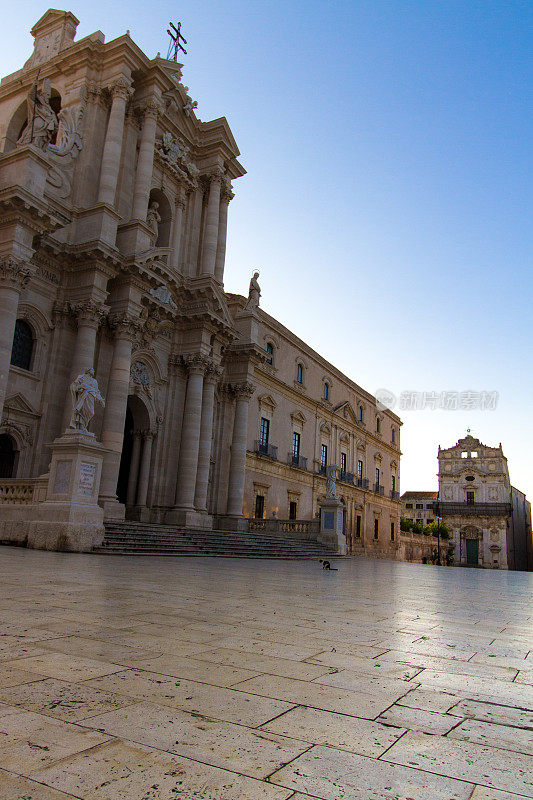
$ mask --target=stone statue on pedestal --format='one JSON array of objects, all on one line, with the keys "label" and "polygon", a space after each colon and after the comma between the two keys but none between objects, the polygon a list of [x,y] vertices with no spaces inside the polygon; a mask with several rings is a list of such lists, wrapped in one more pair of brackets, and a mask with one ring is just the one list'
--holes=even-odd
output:
[{"label": "stone statue on pedestal", "polygon": [[261,292],[260,287],[258,282],[259,272],[256,271],[253,276],[250,282],[249,289],[249,294],[247,302],[245,306],[245,310],[254,310],[258,309]]},{"label": "stone statue on pedestal", "polygon": [[158,211],[159,203],[153,200],[150,204],[147,214],[147,223],[148,227],[152,230],[157,238],[159,230],[159,224],[161,221],[161,216]]},{"label": "stone statue on pedestal", "polygon": [[94,370],[89,368],[75,379],[70,387],[73,403],[73,409],[69,428],[83,432],[87,432],[89,423],[95,412],[95,401],[99,402],[102,406],[105,406],[105,402],[99,390],[97,381],[94,376]]},{"label": "stone statue on pedestal", "polygon": [[327,467],[326,474],[326,498],[338,499],[336,492],[336,475],[337,465],[332,465]]}]

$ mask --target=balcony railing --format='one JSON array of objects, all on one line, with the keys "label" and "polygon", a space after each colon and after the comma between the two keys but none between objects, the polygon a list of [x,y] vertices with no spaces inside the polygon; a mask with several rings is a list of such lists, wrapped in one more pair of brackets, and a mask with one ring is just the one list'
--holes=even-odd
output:
[{"label": "balcony railing", "polygon": [[294,466],[307,471],[307,458],[299,455],[294,455],[292,452],[288,454],[288,462],[287,462],[290,466]]},{"label": "balcony railing", "polygon": [[320,474],[326,475],[327,465],[320,465],[319,470]]},{"label": "balcony railing", "polygon": [[364,489],[368,489],[369,487],[369,479],[367,478],[358,477],[356,483],[357,487],[363,488]]},{"label": "balcony railing", "polygon": [[338,479],[341,482],[352,484],[354,483],[354,476],[352,473],[348,472],[340,471]]},{"label": "balcony railing", "polygon": [[274,446],[267,443],[263,443],[257,440],[256,440],[254,444],[254,451],[259,454],[266,456],[272,459],[277,459],[277,453],[278,447]]},{"label": "balcony railing", "polygon": [[399,500],[399,492],[394,490],[391,490],[390,493],[390,497],[394,500]]},{"label": "balcony railing", "polygon": [[452,515],[474,515],[497,516],[505,516],[511,514],[511,505],[507,503],[471,503],[438,502],[433,505],[435,514],[442,517]]},{"label": "balcony railing", "polygon": [[374,483],[374,492],[377,494],[384,495],[384,487],[381,485],[377,483]]}]

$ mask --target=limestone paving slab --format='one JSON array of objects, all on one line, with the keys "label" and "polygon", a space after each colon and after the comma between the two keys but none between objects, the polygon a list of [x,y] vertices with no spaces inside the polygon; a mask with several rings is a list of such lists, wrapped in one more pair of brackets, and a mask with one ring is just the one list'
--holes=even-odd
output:
[{"label": "limestone paving slab", "polygon": [[518,795],[514,793],[504,792],[486,787],[480,786],[476,786],[470,800],[523,800],[524,795]]},{"label": "limestone paving slab", "polygon": [[364,658],[351,655],[347,655],[337,652],[325,652],[312,658],[309,663],[318,664],[323,664],[341,670],[357,671],[359,673],[364,673],[376,676],[380,676],[408,681],[415,677],[422,667],[414,667],[381,658]]},{"label": "limestone paving slab", "polygon": [[153,800],[244,800],[288,800],[292,792],[283,788],[184,758],[157,751],[143,746],[115,741],[78,755],[63,759],[47,768],[37,770],[30,776],[49,786],[87,800],[139,800],[144,797]]},{"label": "limestone paving slab", "polygon": [[41,676],[33,672],[22,670],[5,662],[0,662],[0,689],[6,687],[14,686],[18,684],[39,680]]},{"label": "limestone paving slab", "polygon": [[398,705],[430,711],[436,713],[445,713],[457,705],[462,698],[459,696],[446,691],[435,688],[414,688],[397,701]]},{"label": "limestone paving slab", "polygon": [[376,721],[385,724],[403,726],[405,729],[443,736],[453,729],[459,723],[458,719],[447,714],[442,714],[421,709],[416,709],[398,705],[393,705],[379,716]]},{"label": "limestone paving slab", "polygon": [[533,731],[497,724],[469,719],[461,722],[449,734],[450,738],[462,739],[479,744],[483,744],[502,749],[522,753],[533,756]]},{"label": "limestone paving slab", "polygon": [[309,681],[330,673],[330,668],[326,666],[321,666],[305,662],[267,656],[260,656],[242,651],[222,648],[203,652],[196,657],[199,659],[233,667],[241,667],[252,671]]},{"label": "limestone paving slab", "polygon": [[123,665],[113,664],[102,661],[77,657],[60,653],[48,653],[20,659],[10,662],[12,666],[45,676],[68,681],[82,681],[91,678],[116,672],[124,669]]},{"label": "limestone paving slab", "polygon": [[[394,702],[395,698],[388,690],[374,690],[372,694],[345,690],[309,682],[271,676],[261,676],[236,685],[232,688],[245,692],[264,697],[269,697],[299,705],[365,718],[372,719],[387,708]],[[395,696],[402,696],[400,692]]]},{"label": "limestone paving slab", "polygon": [[45,786],[32,780],[5,771],[0,768],[0,800],[71,800],[72,795],[63,793]]},{"label": "limestone paving slab", "polygon": [[157,657],[159,652],[144,648],[133,647],[99,639],[75,636],[59,638],[41,642],[40,646],[44,649],[59,653],[116,663],[122,666],[133,660],[139,661]]},{"label": "limestone paving slab", "polygon": [[405,732],[405,728],[389,726],[336,713],[304,707],[297,707],[264,725],[260,729],[306,741],[312,744],[321,744],[376,758],[382,754]]},{"label": "limestone paving slab", "polygon": [[201,660],[170,655],[165,655],[155,658],[143,660],[141,664],[142,669],[151,672],[172,676],[223,687],[228,687],[252,677],[259,675],[261,671],[234,667]]},{"label": "limestone paving slab", "polygon": [[441,688],[469,698],[491,699],[502,704],[528,709],[533,709],[533,688],[525,684],[510,683],[506,681],[494,680],[488,680],[476,677],[450,674],[428,670],[424,670],[416,676],[416,682],[421,684],[424,689],[429,685]]},{"label": "limestone paving slab", "polygon": [[4,769],[26,775],[32,771],[64,757],[93,747],[98,744],[108,741],[110,737],[94,731],[85,730],[71,724],[52,719],[20,709],[3,706],[0,710],[0,764]]},{"label": "limestone paving slab", "polygon": [[139,703],[127,708],[94,717],[84,723],[94,729],[133,742],[139,743],[252,777],[263,779],[281,766],[297,757],[310,747],[309,743],[262,730],[251,729],[239,725],[211,719],[206,716],[146,703]]},{"label": "limestone paving slab", "polygon": [[395,743],[382,758],[385,761],[412,767],[439,775],[445,775],[493,788],[533,797],[533,773],[531,769],[531,758],[525,755],[469,742],[419,733],[409,732]]},{"label": "limestone paving slab", "polygon": [[146,700],[191,712],[204,714],[215,719],[257,727],[293,707],[296,703],[281,702],[267,697],[258,697],[238,691],[137,670],[129,670],[122,672],[87,681],[89,686],[125,695],[137,699]]},{"label": "limestone paving slab", "polygon": [[[477,662],[474,658],[470,661],[430,656],[417,653],[407,653],[397,650],[384,653],[378,660],[381,664],[390,663],[396,665],[409,664],[418,670],[426,668],[439,672],[443,672],[451,674],[459,674],[513,681],[519,668],[518,666],[499,666],[491,662]],[[522,665],[528,662],[519,659],[518,663]]]},{"label": "limestone paving slab", "polygon": [[382,761],[326,747],[316,746],[271,776],[270,781],[325,800],[404,800],[470,800],[473,784],[401,766],[392,766]]},{"label": "limestone paving slab", "polygon": [[528,711],[498,704],[469,700],[461,700],[447,712],[451,715],[475,719],[482,721],[527,729],[533,731],[533,711]]},{"label": "limestone paving slab", "polygon": [[60,681],[53,679],[37,680],[35,675],[32,683],[13,686],[0,690],[0,701],[13,706],[20,706],[28,710],[59,719],[72,722],[125,706],[137,701],[133,698],[100,690],[82,684]]}]

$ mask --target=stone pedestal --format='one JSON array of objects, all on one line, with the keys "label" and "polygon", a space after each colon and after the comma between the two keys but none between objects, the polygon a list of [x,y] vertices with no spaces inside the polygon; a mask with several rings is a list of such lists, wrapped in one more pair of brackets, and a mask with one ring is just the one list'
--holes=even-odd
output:
[{"label": "stone pedestal", "polygon": [[28,522],[28,533],[27,546],[38,549],[86,552],[102,542],[104,534],[103,509],[97,504],[103,458],[105,450],[91,433],[76,431],[68,431],[51,445],[52,457],[44,501],[25,508]]},{"label": "stone pedestal", "polygon": [[165,518],[165,524],[169,524],[181,526],[188,528],[205,529],[213,529],[213,519],[212,515],[192,509],[173,508],[166,513]]},{"label": "stone pedestal", "polygon": [[341,501],[335,498],[327,498],[320,503],[321,512],[319,541],[330,547],[334,547],[338,555],[347,555],[347,550],[346,538],[343,532],[343,516],[344,510]]}]

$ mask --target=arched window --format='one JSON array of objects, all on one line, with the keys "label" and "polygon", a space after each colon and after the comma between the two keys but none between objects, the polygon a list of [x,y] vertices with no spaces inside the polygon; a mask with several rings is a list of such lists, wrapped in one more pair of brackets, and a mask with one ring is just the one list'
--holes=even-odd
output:
[{"label": "arched window", "polygon": [[324,382],[324,386],[323,395],[325,400],[329,400],[329,386],[328,382]]},{"label": "arched window", "polygon": [[381,432],[381,421],[379,417],[376,417],[376,432],[379,433]]},{"label": "arched window", "polygon": [[34,343],[33,331],[30,326],[25,320],[17,319],[15,326],[14,336],[11,357],[11,365],[30,371],[31,366]]},{"label": "arched window", "polygon": [[302,384],[303,384],[303,366],[300,362],[297,365],[297,372],[296,379],[297,383]]},{"label": "arched window", "polygon": [[12,478],[14,472],[16,452],[13,440],[8,434],[2,434],[0,437],[0,478]]},{"label": "arched window", "polygon": [[364,420],[364,412],[363,407],[361,404],[358,409],[358,420],[361,422],[365,421]]},{"label": "arched window", "polygon": [[394,427],[391,430],[391,437],[392,443],[395,443],[396,439],[396,435]]},{"label": "arched window", "polygon": [[271,342],[267,342],[266,347],[267,356],[266,363],[273,365],[274,357],[274,346]]}]

